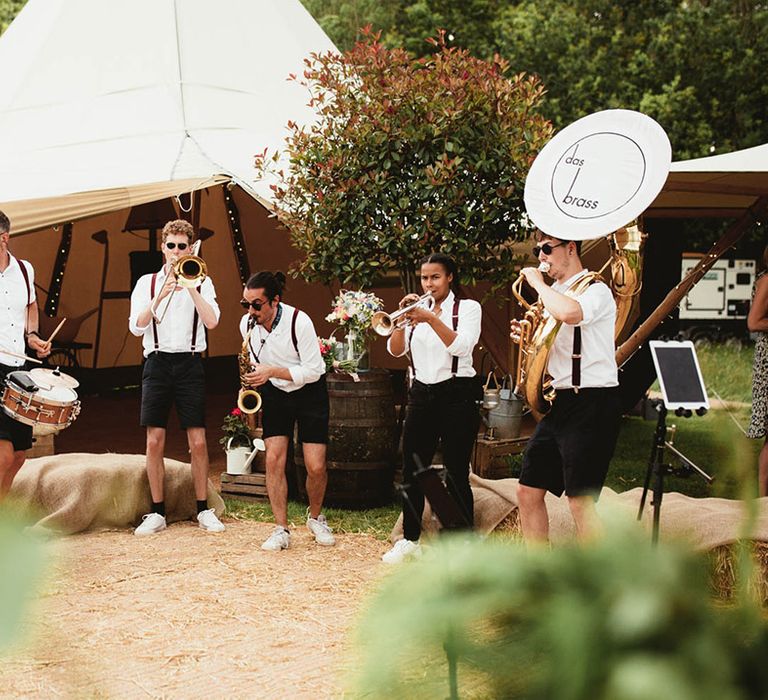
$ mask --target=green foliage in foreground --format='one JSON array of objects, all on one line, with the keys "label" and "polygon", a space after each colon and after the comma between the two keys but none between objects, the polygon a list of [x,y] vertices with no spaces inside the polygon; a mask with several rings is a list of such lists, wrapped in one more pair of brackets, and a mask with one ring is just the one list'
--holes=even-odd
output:
[{"label": "green foliage in foreground", "polygon": [[12,643],[19,633],[19,627],[27,608],[26,603],[35,591],[43,569],[44,555],[42,543],[23,531],[24,523],[11,508],[4,504],[0,516],[0,651]]},{"label": "green foliage in foreground", "polygon": [[460,698],[519,698],[529,700],[658,700],[744,700],[768,695],[768,625],[758,609],[746,601],[730,607],[717,606],[711,599],[705,559],[681,546],[667,543],[653,549],[645,532],[612,526],[608,538],[591,546],[528,551],[519,546],[494,542],[442,542],[420,561],[397,568],[373,600],[359,628],[358,643],[362,659],[358,690],[365,697],[445,698],[448,694],[448,677],[444,644],[457,653]]}]

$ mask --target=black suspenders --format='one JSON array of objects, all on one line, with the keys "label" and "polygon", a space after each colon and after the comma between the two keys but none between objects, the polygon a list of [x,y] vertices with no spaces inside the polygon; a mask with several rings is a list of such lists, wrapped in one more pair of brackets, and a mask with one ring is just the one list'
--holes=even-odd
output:
[{"label": "black suspenders", "polygon": [[[413,361],[413,352],[411,342],[414,330],[414,326],[411,326],[409,332],[408,342],[409,348],[409,358],[411,370],[411,378],[415,380],[416,374],[415,365]],[[455,297],[452,312],[452,329],[456,332],[458,328],[458,322],[460,299]],[[454,355],[452,358],[452,366],[451,368],[452,378],[457,376],[459,357]]]},{"label": "black suspenders", "polygon": [[[193,317],[191,344],[191,352],[195,351],[198,323],[198,312],[195,306]],[[155,351],[159,351],[159,344],[156,321],[153,313],[152,318],[152,326],[154,346]],[[156,281],[158,273],[157,272],[152,275],[151,281],[150,296],[151,300],[154,300],[156,285]],[[201,285],[196,288],[199,293],[201,289]]]}]

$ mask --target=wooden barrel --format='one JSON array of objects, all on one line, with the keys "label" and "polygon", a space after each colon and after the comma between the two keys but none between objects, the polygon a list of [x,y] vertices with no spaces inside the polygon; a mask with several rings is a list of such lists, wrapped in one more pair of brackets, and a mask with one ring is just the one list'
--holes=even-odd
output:
[{"label": "wooden barrel", "polygon": [[[347,374],[330,373],[327,378],[330,404],[329,441],[327,457],[328,483],[324,503],[329,506],[353,508],[364,508],[390,502],[392,497],[394,465],[394,446],[396,426],[393,389],[390,373],[385,370],[374,370],[359,374],[360,381],[356,382]],[[305,481],[306,477],[301,446],[297,446],[295,457],[299,486],[302,497],[306,499]]]}]

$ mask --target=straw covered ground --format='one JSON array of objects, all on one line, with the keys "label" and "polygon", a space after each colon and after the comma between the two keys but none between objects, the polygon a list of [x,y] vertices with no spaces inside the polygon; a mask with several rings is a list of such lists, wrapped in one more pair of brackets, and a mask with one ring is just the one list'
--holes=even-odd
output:
[{"label": "straw covered ground", "polygon": [[365,535],[339,535],[336,547],[318,547],[304,526],[293,529],[292,547],[280,553],[264,553],[258,546],[269,533],[271,525],[226,519],[227,531],[219,535],[204,533],[191,523],[177,523],[158,536],[136,539],[129,531],[89,533],[50,542],[49,572],[26,625],[23,640],[0,661],[1,697],[194,698],[317,698],[342,697],[349,678],[351,634],[363,600],[383,574],[379,558],[387,544]]}]

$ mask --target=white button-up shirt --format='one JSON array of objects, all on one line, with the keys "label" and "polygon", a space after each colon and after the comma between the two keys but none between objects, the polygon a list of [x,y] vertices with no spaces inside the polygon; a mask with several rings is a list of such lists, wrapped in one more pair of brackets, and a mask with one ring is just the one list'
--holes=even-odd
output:
[{"label": "white button-up shirt", "polygon": [[[310,317],[304,311],[298,311],[295,327],[298,351],[294,345],[292,335],[292,324],[295,307],[280,302],[281,312],[279,322],[268,332],[263,326],[256,324],[250,336],[249,353],[252,364],[259,363],[288,369],[292,377],[291,381],[275,378],[269,380],[275,387],[286,392],[296,391],[305,385],[318,381],[325,372],[325,363],[320,353],[318,338]],[[244,339],[247,333],[248,313],[240,321],[240,331]]]},{"label": "white button-up shirt", "polygon": [[[19,354],[25,354],[25,338],[28,298],[30,303],[36,300],[34,284],[34,270],[29,262],[17,260],[14,256],[10,256],[9,266],[0,275],[0,347]],[[20,366],[24,364],[24,360],[0,352],[0,364],[11,366]],[[25,281],[20,266],[25,265],[29,279],[29,288]]]},{"label": "white button-up shirt", "polygon": [[[161,323],[156,323],[158,347],[155,348],[152,319],[146,326],[140,327],[137,323],[138,316],[148,307],[152,300],[151,289],[152,274],[141,276],[136,285],[131,296],[129,328],[134,335],[142,337],[144,358],[156,350],[171,353],[191,352],[192,348],[193,320],[195,308],[192,298],[187,289],[183,288],[175,291],[170,301],[170,305],[166,313],[166,306],[169,302],[169,295],[159,302],[156,314],[163,319]],[[216,299],[215,289],[210,277],[206,277],[201,286],[200,293],[204,300],[213,308],[217,321],[221,315]],[[198,313],[194,352],[204,352],[207,346],[204,325]],[[165,266],[157,274],[155,285],[155,296],[160,292],[166,278]]]},{"label": "white button-up shirt", "polygon": [[[615,357],[614,331],[616,316],[616,305],[609,287],[600,281],[588,286],[586,290],[575,298],[582,310],[582,321],[578,324],[581,328],[581,378],[580,387],[612,387],[618,385],[617,367]],[[575,326],[563,323],[555,338],[549,358],[548,371],[553,378],[552,384],[555,389],[566,389],[573,388],[572,379],[573,330]],[[562,283],[554,283],[551,288],[558,292],[563,293],[588,271],[583,270]]]},{"label": "white button-up shirt", "polygon": [[[447,347],[428,323],[421,323],[405,330],[405,348],[401,356],[410,351],[416,380],[425,384],[435,384],[451,378],[453,358],[458,357],[457,377],[473,377],[476,373],[472,364],[474,348],[479,339],[481,330],[482,310],[479,302],[469,299],[461,299],[458,313],[457,338]],[[440,305],[439,319],[447,326],[453,330],[454,293],[450,291]],[[390,338],[387,345],[389,353],[393,355]]]}]

